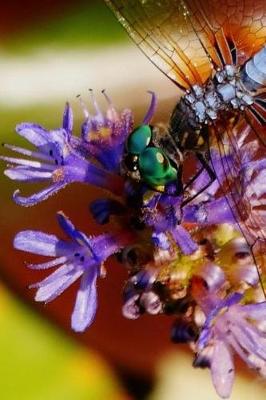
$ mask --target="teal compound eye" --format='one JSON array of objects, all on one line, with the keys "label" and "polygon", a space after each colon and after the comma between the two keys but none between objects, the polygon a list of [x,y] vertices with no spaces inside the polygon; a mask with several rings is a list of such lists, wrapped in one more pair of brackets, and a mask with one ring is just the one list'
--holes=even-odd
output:
[{"label": "teal compound eye", "polygon": [[142,179],[151,186],[155,188],[161,187],[173,181],[177,180],[177,169],[172,166],[168,158],[161,149],[154,147],[149,147],[140,154],[139,159],[139,168]]},{"label": "teal compound eye", "polygon": [[152,133],[151,127],[148,125],[141,125],[133,131],[128,138],[127,143],[127,149],[128,153],[139,155],[140,154],[144,151],[151,141]]}]

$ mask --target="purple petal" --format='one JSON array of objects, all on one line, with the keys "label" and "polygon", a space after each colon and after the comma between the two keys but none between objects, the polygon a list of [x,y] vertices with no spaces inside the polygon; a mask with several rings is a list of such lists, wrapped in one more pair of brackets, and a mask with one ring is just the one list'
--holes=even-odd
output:
[{"label": "purple petal", "polygon": [[73,283],[82,275],[83,271],[82,269],[75,269],[75,265],[63,265],[47,278],[38,284],[39,288],[34,299],[39,302],[49,302],[53,300],[61,294]]},{"label": "purple petal", "polygon": [[27,267],[31,269],[38,270],[45,270],[59,265],[62,264],[66,263],[67,259],[67,257],[63,256],[61,257],[59,257],[52,260],[44,263],[34,264],[27,264]]},{"label": "purple petal", "polygon": [[40,202],[45,200],[52,195],[56,193],[61,189],[65,187],[67,184],[66,182],[62,182],[60,183],[56,183],[41,191],[28,197],[21,196],[19,195],[20,191],[16,190],[13,195],[13,200],[19,205],[26,206],[32,206]]},{"label": "purple petal", "polygon": [[119,233],[115,235],[107,234],[103,234],[93,238],[88,239],[86,236],[85,238],[88,242],[87,246],[91,249],[95,262],[99,263],[106,260],[109,257],[114,254],[122,248],[132,243],[132,237],[130,233],[124,231]]},{"label": "purple petal", "polygon": [[4,172],[5,175],[11,179],[14,180],[25,182],[29,182],[33,183],[34,182],[38,182],[49,179],[51,178],[52,174],[51,172],[33,169],[29,167],[22,167],[18,166],[20,167],[9,168],[11,169],[6,169]]},{"label": "purple petal", "polygon": [[83,233],[77,230],[68,217],[62,212],[58,212],[57,215],[57,219],[60,226],[63,231],[80,245],[88,247],[91,251],[92,253],[92,250],[89,238]]},{"label": "purple petal", "polygon": [[68,143],[69,135],[65,130],[61,129],[55,129],[57,130],[53,130],[49,131],[49,135],[48,137],[49,141],[48,142],[48,146],[52,146],[51,145],[55,146],[55,150],[57,150],[59,154],[61,154],[64,146],[65,146],[66,143]]},{"label": "purple petal", "polygon": [[61,211],[59,212],[57,212],[57,220],[62,230],[67,233],[70,237],[75,238],[75,237],[74,233],[76,232],[76,228],[75,227],[67,216]]},{"label": "purple petal", "polygon": [[69,262],[62,265],[41,281],[34,283],[29,286],[31,288],[41,288],[51,284],[56,281],[64,277],[64,276],[72,274],[73,272],[83,270],[76,265],[76,264]]},{"label": "purple petal", "polygon": [[24,251],[29,253],[47,256],[52,256],[57,257],[69,255],[73,252],[73,246],[70,244],[62,240],[59,240],[55,235],[47,234],[42,232],[29,230],[19,232],[15,237],[13,244],[16,249]]},{"label": "purple petal", "polygon": [[234,305],[240,303],[240,302],[243,298],[244,294],[239,292],[235,292],[230,294],[225,298],[225,299],[220,302],[219,307],[217,307],[217,311],[223,309],[221,308],[227,307],[229,308]]},{"label": "purple petal", "polygon": [[235,219],[229,206],[226,197],[222,197],[216,200],[212,200],[206,203],[201,203],[194,205],[187,205],[183,210],[183,221],[187,222],[210,225],[215,224],[226,223],[226,222],[235,224]]},{"label": "purple petal", "polygon": [[198,247],[191,237],[188,231],[180,225],[177,225],[176,228],[171,231],[174,239],[179,247],[181,248],[182,252],[186,255],[192,254],[193,252],[197,250]]},{"label": "purple petal", "polygon": [[205,281],[207,284],[210,291],[215,291],[220,289],[225,281],[225,275],[223,271],[220,267],[216,265],[211,262],[207,263],[205,263],[200,269],[198,273]]},{"label": "purple petal", "polygon": [[266,361],[266,340],[260,335],[259,331],[254,327],[246,321],[241,323],[239,321],[238,325],[233,327],[232,333],[235,338],[239,343],[242,349],[251,354],[254,354]]},{"label": "purple petal", "polygon": [[149,124],[155,112],[157,104],[157,98],[155,93],[151,91],[148,91],[149,94],[151,94],[151,102],[148,110],[143,120],[143,124]]},{"label": "purple petal", "polygon": [[62,126],[63,128],[66,132],[71,133],[73,129],[73,114],[72,109],[69,104],[68,102],[67,102],[65,107],[63,115],[63,119]]},{"label": "purple petal", "polygon": [[55,168],[52,165],[44,164],[39,161],[23,159],[19,158],[9,157],[1,156],[0,159],[10,164],[17,164],[21,166],[26,166],[38,169],[43,168],[49,169],[51,170]]},{"label": "purple petal", "polygon": [[78,291],[76,300],[74,310],[72,314],[71,325],[74,331],[78,332],[82,332],[93,322],[95,315],[97,307],[97,293],[96,286],[97,272],[98,272],[96,268],[91,268],[85,272],[81,280],[80,287]]},{"label": "purple petal", "polygon": [[215,388],[218,395],[223,398],[229,398],[231,393],[234,380],[234,367],[232,355],[228,347],[223,341],[218,341],[214,343],[213,357],[211,363],[211,372],[213,384]]},{"label": "purple petal", "polygon": [[15,248],[23,251],[35,254],[47,256],[57,256],[57,248],[59,240],[56,236],[44,233],[38,231],[26,230],[27,231],[22,231],[17,234],[14,239],[14,244],[13,242]]},{"label": "purple petal", "polygon": [[247,318],[248,317],[254,319],[258,319],[258,320],[262,319],[266,319],[266,302],[260,302],[262,303],[244,305],[244,306],[241,307],[241,312],[243,312]]},{"label": "purple petal", "polygon": [[110,216],[113,215],[122,215],[125,211],[125,209],[123,205],[119,202],[115,200],[107,199],[97,199],[90,204],[90,210],[93,216],[99,224],[104,224],[108,222],[109,222]]},{"label": "purple petal", "polygon": [[35,158],[40,159],[47,161],[51,161],[51,157],[44,154],[38,151],[34,151],[20,147],[8,144],[4,143],[6,144],[3,144],[4,147],[14,152],[27,156]]},{"label": "purple petal", "polygon": [[155,246],[159,247],[164,250],[168,250],[170,246],[170,243],[168,238],[166,234],[162,232],[158,233],[154,232],[152,235],[152,240]]},{"label": "purple petal", "polygon": [[43,127],[37,124],[29,123],[22,123],[18,125],[17,124],[16,129],[17,133],[21,136],[25,138],[31,143],[38,147],[42,146],[46,144],[48,140],[49,134]]}]

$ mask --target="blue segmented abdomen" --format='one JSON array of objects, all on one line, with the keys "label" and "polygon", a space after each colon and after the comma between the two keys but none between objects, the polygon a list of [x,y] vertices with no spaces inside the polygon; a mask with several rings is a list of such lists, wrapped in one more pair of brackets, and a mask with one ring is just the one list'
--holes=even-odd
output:
[{"label": "blue segmented abdomen", "polygon": [[247,90],[252,91],[256,91],[266,87],[266,47],[263,47],[260,51],[255,54],[251,59],[246,62],[241,70],[241,80]]}]

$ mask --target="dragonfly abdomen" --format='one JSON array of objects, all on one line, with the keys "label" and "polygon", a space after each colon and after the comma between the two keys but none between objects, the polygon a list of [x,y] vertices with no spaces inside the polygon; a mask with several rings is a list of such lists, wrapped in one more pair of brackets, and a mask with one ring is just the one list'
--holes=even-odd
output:
[{"label": "dragonfly abdomen", "polygon": [[244,85],[246,89],[252,92],[256,92],[257,90],[262,89],[266,87],[266,47],[263,47],[259,52],[254,55],[251,59],[246,62],[241,70],[241,80]]}]

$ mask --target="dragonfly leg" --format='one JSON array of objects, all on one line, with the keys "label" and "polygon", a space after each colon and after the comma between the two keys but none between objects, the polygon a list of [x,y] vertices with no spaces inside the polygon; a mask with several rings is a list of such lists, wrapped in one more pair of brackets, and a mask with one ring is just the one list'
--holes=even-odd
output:
[{"label": "dragonfly leg", "polygon": [[210,166],[205,156],[201,153],[196,153],[197,158],[201,164],[202,166],[198,172],[192,177],[184,188],[185,191],[200,175],[205,170],[208,174],[210,179],[208,183],[201,188],[197,193],[192,196],[187,198],[182,202],[181,207],[181,208],[193,200],[205,191],[216,179],[217,178],[215,172]]}]

